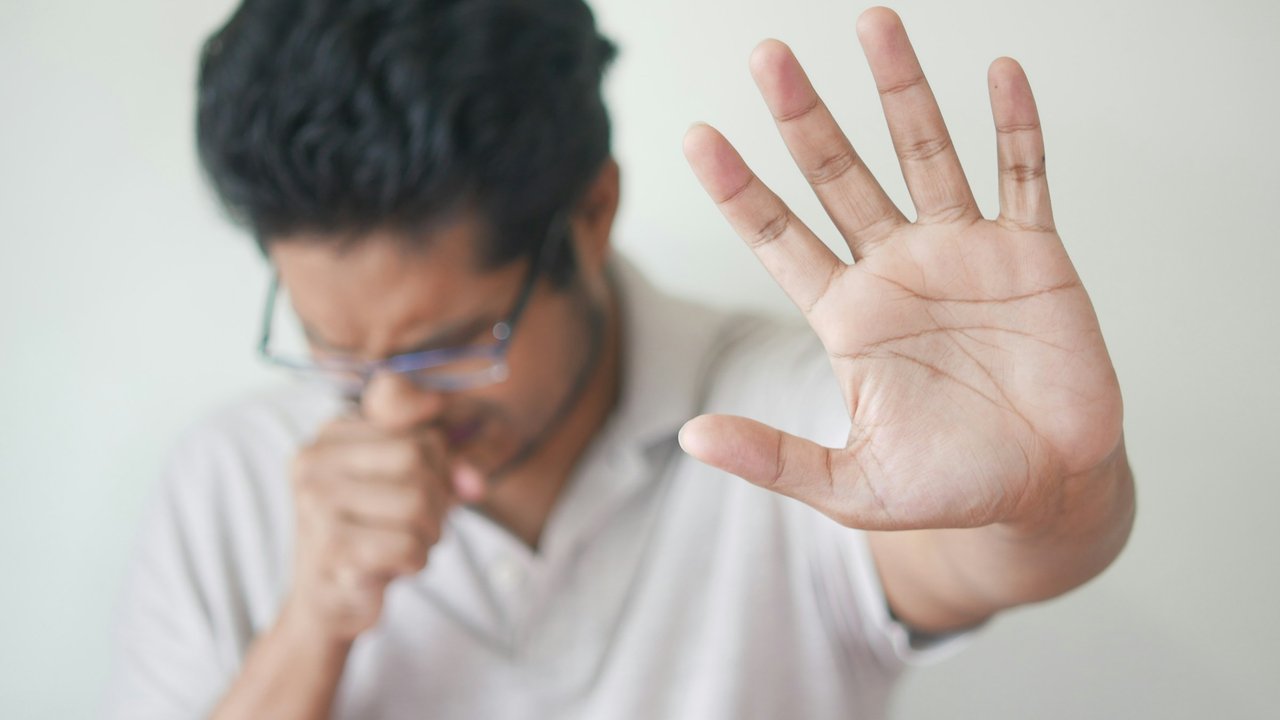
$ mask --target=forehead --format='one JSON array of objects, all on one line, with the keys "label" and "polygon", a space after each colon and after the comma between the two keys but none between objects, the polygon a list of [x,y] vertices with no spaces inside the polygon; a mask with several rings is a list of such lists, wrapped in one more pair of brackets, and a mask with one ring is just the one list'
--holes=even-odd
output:
[{"label": "forehead", "polygon": [[520,264],[487,271],[478,260],[484,238],[481,224],[468,216],[433,228],[411,245],[404,236],[392,231],[375,231],[345,244],[331,238],[301,235],[278,239],[271,244],[270,255],[280,275],[280,281],[301,321],[335,347],[364,350],[376,354],[426,336],[440,328],[491,314],[523,276]]}]

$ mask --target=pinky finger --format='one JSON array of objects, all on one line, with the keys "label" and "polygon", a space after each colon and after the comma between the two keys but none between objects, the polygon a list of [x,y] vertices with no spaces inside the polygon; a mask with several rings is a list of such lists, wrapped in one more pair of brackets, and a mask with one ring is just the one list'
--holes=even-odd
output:
[{"label": "pinky finger", "polygon": [[1051,232],[1055,230],[1046,175],[1044,143],[1038,112],[1027,77],[1019,64],[1011,58],[1000,58],[991,65],[988,78],[992,110],[996,128],[999,173],[1000,223],[1020,229]]}]

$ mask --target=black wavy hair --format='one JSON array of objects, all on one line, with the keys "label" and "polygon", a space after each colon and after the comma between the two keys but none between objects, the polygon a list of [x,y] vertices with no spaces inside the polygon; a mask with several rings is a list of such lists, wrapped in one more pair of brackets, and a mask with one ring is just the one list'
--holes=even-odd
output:
[{"label": "black wavy hair", "polygon": [[[424,230],[465,210],[476,211],[485,224],[487,238],[479,256],[486,267],[496,267],[536,252],[557,215],[572,208],[610,155],[610,125],[601,95],[601,79],[617,48],[597,31],[592,13],[582,0],[244,0],[227,23],[206,41],[200,57],[197,118],[198,152],[204,171],[231,217],[251,231],[265,254],[273,240],[303,232],[348,245],[374,229],[396,229],[409,243],[424,242]],[[568,248],[551,266],[561,281],[573,270]]]}]

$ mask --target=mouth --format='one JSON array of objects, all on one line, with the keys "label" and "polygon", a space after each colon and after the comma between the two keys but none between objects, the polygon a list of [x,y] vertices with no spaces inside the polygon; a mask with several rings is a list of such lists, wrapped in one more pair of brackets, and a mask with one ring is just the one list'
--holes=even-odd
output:
[{"label": "mouth", "polygon": [[455,426],[450,427],[447,433],[447,440],[450,447],[455,449],[465,444],[477,435],[484,423],[482,419],[477,419]]}]

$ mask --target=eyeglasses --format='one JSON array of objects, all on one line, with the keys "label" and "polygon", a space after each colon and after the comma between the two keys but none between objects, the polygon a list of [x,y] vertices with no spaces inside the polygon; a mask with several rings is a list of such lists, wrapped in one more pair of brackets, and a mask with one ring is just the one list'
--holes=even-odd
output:
[{"label": "eyeglasses", "polygon": [[513,307],[504,319],[494,324],[490,332],[494,342],[396,355],[375,361],[363,361],[344,358],[313,358],[278,354],[271,346],[272,327],[279,287],[279,274],[274,273],[269,287],[258,354],[267,362],[289,371],[303,380],[328,386],[349,398],[358,399],[376,374],[386,372],[401,375],[423,390],[451,392],[475,388],[503,381],[509,376],[507,356],[515,329],[531,297],[539,275],[546,270],[545,266],[567,239],[569,229],[566,215],[562,213],[555,217],[530,267]]}]

